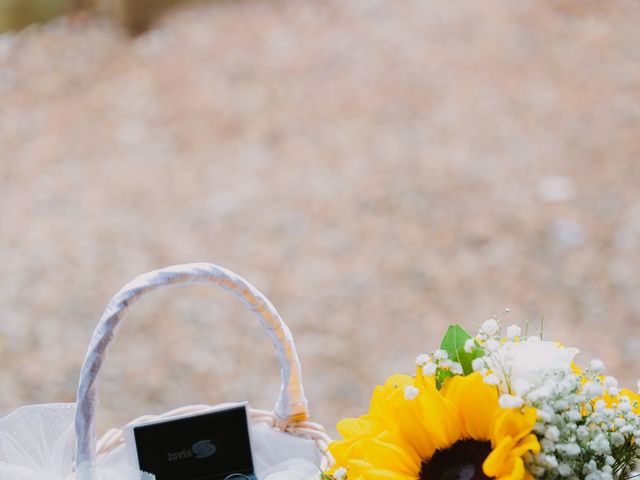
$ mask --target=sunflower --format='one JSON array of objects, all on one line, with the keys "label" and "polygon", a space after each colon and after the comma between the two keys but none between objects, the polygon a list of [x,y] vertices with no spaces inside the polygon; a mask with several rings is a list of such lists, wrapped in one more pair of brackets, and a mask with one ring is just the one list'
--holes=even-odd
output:
[{"label": "sunflower", "polygon": [[535,409],[528,407],[520,409],[504,409],[499,406],[497,389],[484,383],[479,373],[466,376],[455,376],[446,381],[442,389],[437,390],[433,377],[424,377],[419,370],[416,378],[400,375],[390,377],[383,386],[375,387],[369,411],[365,416],[341,420],[336,426],[343,439],[332,443],[329,448],[337,464],[329,473],[337,480],[409,480],[479,480],[484,479],[517,480],[534,478],[525,470],[523,456],[528,452],[538,453],[541,447],[532,431],[536,417]]}]

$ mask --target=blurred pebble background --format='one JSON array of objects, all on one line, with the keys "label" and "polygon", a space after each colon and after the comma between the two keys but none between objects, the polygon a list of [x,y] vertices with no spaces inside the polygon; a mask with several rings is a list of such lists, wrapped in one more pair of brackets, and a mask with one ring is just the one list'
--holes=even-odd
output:
[{"label": "blurred pebble background", "polygon": [[[337,418],[365,410],[372,387],[394,371],[411,372],[415,355],[436,348],[447,324],[458,321],[472,331],[485,319],[510,307],[509,322],[545,321],[545,335],[582,348],[584,357],[597,356],[629,387],[640,377],[640,51],[639,6],[634,0],[611,3],[581,0],[491,2],[436,2],[248,0],[187,3],[157,11],[147,2],[140,23],[126,6],[80,5],[59,0],[59,12],[42,12],[41,21],[71,8],[73,12],[0,38],[0,416],[23,404],[73,401],[79,368],[95,324],[112,293],[137,274],[170,264],[204,260],[224,265],[249,279],[272,300],[295,335],[314,418],[332,428]],[[192,403],[249,399],[257,407],[270,408],[277,396],[279,377],[273,349],[253,317],[234,300],[205,286],[158,293],[133,309],[106,364],[99,421],[102,429],[138,416]],[[10,20],[13,28],[30,22],[17,15]],[[4,13],[14,0],[0,0]],[[5,14],[0,29],[9,29]]]}]

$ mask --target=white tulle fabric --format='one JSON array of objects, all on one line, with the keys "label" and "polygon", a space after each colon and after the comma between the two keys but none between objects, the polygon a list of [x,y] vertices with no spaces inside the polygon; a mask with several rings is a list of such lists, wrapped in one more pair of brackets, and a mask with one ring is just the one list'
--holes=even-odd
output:
[{"label": "white tulle fabric", "polygon": [[[74,480],[75,437],[74,422],[76,410],[76,404],[49,404],[23,407],[0,420],[0,480]],[[270,478],[274,480],[310,480],[318,477],[320,457],[314,441],[289,435],[263,425],[252,425],[252,438],[256,473],[259,480]],[[97,480],[154,480],[154,476],[138,470],[129,465],[126,447],[122,446],[97,459],[93,474]]]},{"label": "white tulle fabric", "polygon": [[[0,420],[0,480],[72,480],[76,477],[73,472],[75,455],[75,443],[76,439],[74,425],[76,410],[76,404],[49,404],[22,407]],[[153,480],[155,476],[144,473],[132,468],[114,455],[109,455],[97,461],[95,468],[95,477],[99,480]]]},{"label": "white tulle fabric", "polygon": [[252,425],[252,443],[256,474],[259,480],[265,480],[269,475],[279,472],[307,472],[305,478],[319,477],[321,458],[316,443],[312,440],[296,437],[273,429],[263,425]]}]

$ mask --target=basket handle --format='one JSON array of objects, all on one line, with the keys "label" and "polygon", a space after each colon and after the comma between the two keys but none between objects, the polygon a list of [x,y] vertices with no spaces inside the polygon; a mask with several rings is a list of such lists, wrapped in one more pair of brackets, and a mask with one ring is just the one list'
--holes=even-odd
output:
[{"label": "basket handle", "polygon": [[91,471],[95,463],[96,449],[95,417],[98,400],[98,377],[109,346],[114,339],[120,324],[128,312],[130,306],[141,298],[159,288],[176,285],[211,283],[232,294],[259,317],[260,323],[269,335],[276,349],[281,369],[282,382],[279,397],[275,407],[275,415],[285,423],[308,419],[308,403],[304,395],[300,364],[291,333],[269,300],[247,281],[227,269],[206,262],[172,266],[140,275],[121,289],[109,302],[95,330],[82,367],[77,395],[77,408],[75,426],[77,438],[76,467],[80,479],[92,478]]}]

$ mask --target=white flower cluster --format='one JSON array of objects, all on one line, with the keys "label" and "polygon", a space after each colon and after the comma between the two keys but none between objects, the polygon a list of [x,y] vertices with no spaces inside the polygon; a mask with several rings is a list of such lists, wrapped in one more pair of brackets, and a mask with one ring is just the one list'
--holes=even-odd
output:
[{"label": "white flower cluster", "polygon": [[500,393],[499,401],[502,408],[518,408],[529,406],[536,407],[537,421],[534,430],[542,448],[539,454],[526,454],[526,470],[539,480],[567,479],[572,480],[614,480],[626,478],[633,469],[639,468],[640,450],[640,413],[639,396],[622,394],[615,378],[603,376],[604,366],[600,360],[592,360],[585,371],[580,373],[571,365],[578,349],[564,347],[554,342],[543,341],[538,337],[525,337],[518,326],[507,327],[506,337],[501,337],[501,323],[493,318],[483,323],[478,334],[465,345],[465,351],[469,352],[474,348],[481,348],[485,354],[472,362],[473,369],[483,375],[484,383],[496,385]]},{"label": "white flower cluster", "polygon": [[640,419],[637,400],[632,400],[626,395],[619,395],[618,383],[611,377],[600,378],[599,372],[590,368],[581,374],[563,370],[545,373],[541,383],[523,395],[525,403],[536,408],[537,420],[534,430],[539,439],[541,452],[535,455],[529,454],[526,460],[527,470],[537,478],[547,480],[565,478],[573,480],[609,480],[625,478],[633,468],[637,468],[637,461],[640,456],[640,447],[634,439],[640,438]]},{"label": "white flower cluster", "polygon": [[441,350],[437,350],[429,354],[422,354],[417,357],[415,362],[417,366],[421,367],[423,374],[427,376],[431,376],[435,375],[436,371],[440,369],[447,371],[454,375],[463,375],[463,369],[461,364],[450,359],[448,352]]},{"label": "white flower cluster", "polygon": [[[470,352],[475,348],[483,348],[485,355],[472,361],[472,368],[476,371],[482,374],[485,383],[492,385],[498,385],[502,382],[508,382],[510,372],[504,370],[504,362],[497,361],[502,344],[500,336],[501,326],[497,320],[492,318],[484,322],[475,338],[468,340],[465,345],[465,351]],[[519,339],[520,331],[512,331],[513,335],[513,340]],[[509,388],[504,389],[509,391]]]},{"label": "white flower cluster", "polygon": [[482,375],[485,383],[498,386],[501,393],[500,403],[503,408],[521,408],[524,403],[523,394],[537,384],[546,373],[554,371],[569,371],[574,357],[579,351],[573,348],[564,348],[553,342],[542,341],[538,336],[523,337],[520,327],[513,325],[506,328],[506,337],[501,337],[501,326],[495,319],[490,319],[484,322],[474,341],[484,352],[484,356],[475,359],[471,367]]}]

